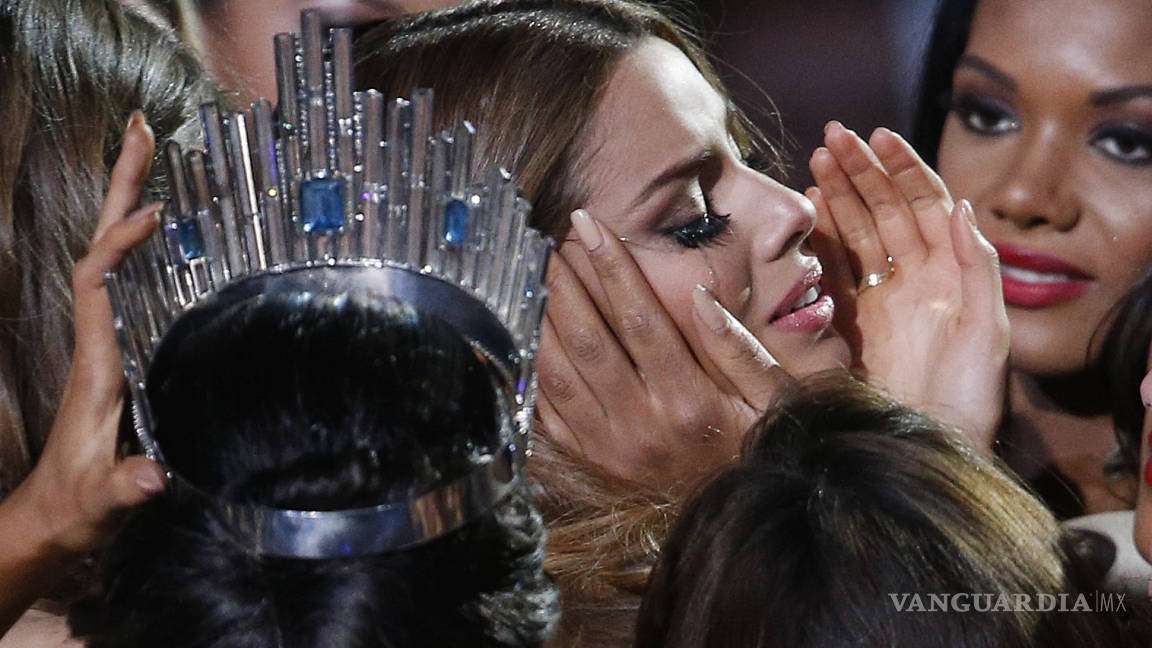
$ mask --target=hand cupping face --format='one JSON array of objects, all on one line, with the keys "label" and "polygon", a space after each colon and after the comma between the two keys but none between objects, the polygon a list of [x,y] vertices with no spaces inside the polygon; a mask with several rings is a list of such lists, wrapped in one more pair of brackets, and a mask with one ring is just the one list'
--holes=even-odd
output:
[{"label": "hand cupping face", "polygon": [[826,128],[825,145],[813,154],[810,165],[819,188],[808,191],[822,222],[818,248],[839,280],[836,292],[854,319],[842,323],[856,345],[859,364],[870,379],[910,406],[920,408],[962,429],[979,449],[990,450],[1002,413],[1009,334],[1001,293],[996,253],[976,229],[970,206],[964,200],[955,205],[940,179],[897,134],[879,128],[867,143],[835,121]]}]

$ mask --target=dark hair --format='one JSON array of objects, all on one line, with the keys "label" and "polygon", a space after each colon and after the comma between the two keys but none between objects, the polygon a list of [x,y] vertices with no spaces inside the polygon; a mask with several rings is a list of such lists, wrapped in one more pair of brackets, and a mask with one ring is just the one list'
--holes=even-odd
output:
[{"label": "dark hair", "polygon": [[[131,111],[141,108],[160,142],[173,137],[188,143],[199,134],[194,119],[198,104],[216,96],[214,87],[202,76],[199,66],[172,33],[143,18],[116,0],[0,0],[0,179],[0,498],[26,476],[40,451],[54,419],[72,356],[72,290],[70,280],[74,262],[85,253],[104,199],[108,174],[119,152],[123,132]],[[151,188],[162,189],[163,177],[157,168]]]},{"label": "dark hair", "polygon": [[[149,376],[149,393],[157,421],[156,435],[174,469],[211,496],[283,508],[326,510],[374,505],[403,498],[461,477],[501,444],[491,372],[465,340],[445,323],[400,304],[354,294],[297,293],[259,296],[231,304],[202,307],[174,326],[157,354]],[[102,587],[72,608],[70,626],[92,646],[497,646],[539,646],[557,623],[557,591],[542,567],[545,528],[538,514],[518,491],[459,529],[420,546],[378,555],[324,560],[290,559],[256,555],[237,544],[212,508],[178,489],[136,512],[117,537],[102,563]]]},{"label": "dark hair", "polygon": [[940,142],[951,101],[953,77],[956,66],[966,47],[973,18],[978,0],[942,0],[938,8],[924,65],[913,121],[911,143],[926,162],[932,166],[936,166]]},{"label": "dark hair", "polygon": [[1141,438],[1146,410],[1139,394],[1140,385],[1148,371],[1147,362],[1152,344],[1152,266],[1113,311],[1112,323],[1102,345],[1099,362],[1105,376],[1110,405],[1121,454],[1122,468],[1130,474],[1138,473],[1140,462]]},{"label": "dark hair", "polygon": [[925,603],[942,594],[1028,595],[1035,604],[1038,595],[1067,592],[1056,520],[993,460],[979,454],[952,431],[860,384],[837,377],[803,384],[793,396],[751,430],[755,439],[741,464],[726,471],[686,508],[653,574],[641,613],[637,647],[734,648],[869,646],[1034,646],[1093,645],[1092,622],[1072,618],[1104,615],[1069,614],[1059,627],[1040,612],[977,612],[899,613],[895,597],[920,595]]},{"label": "dark hair", "polygon": [[[1141,431],[1145,410],[1138,396],[1139,385],[1145,374],[1149,345],[1152,341],[1152,276],[1151,266],[1146,274],[1112,310],[1104,322],[1112,322],[1107,329],[1102,325],[1095,333],[1104,335],[1099,358],[1089,361],[1088,371],[1102,378],[1117,432],[1122,464],[1116,467],[1132,474],[1138,469]],[[942,0],[938,10],[922,76],[913,129],[912,144],[926,161],[935,166],[945,122],[948,114],[955,68],[966,47],[978,0]]]}]

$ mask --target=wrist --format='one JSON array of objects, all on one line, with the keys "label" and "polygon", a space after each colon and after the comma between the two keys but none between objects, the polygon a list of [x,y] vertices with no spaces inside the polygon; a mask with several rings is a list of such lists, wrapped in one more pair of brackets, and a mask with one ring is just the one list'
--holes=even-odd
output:
[{"label": "wrist", "polygon": [[77,549],[68,539],[75,534],[73,530],[77,525],[69,520],[68,506],[60,501],[58,489],[47,487],[49,481],[35,469],[25,481],[0,504],[0,544],[3,555],[35,562],[48,570],[56,566],[65,568],[83,557],[84,552]]}]

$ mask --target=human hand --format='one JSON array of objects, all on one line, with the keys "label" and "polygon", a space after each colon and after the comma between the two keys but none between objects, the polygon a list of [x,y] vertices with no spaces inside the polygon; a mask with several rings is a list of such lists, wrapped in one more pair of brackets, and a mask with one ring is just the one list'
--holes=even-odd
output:
[{"label": "human hand", "polygon": [[[1148,372],[1141,384],[1140,394],[1145,410],[1140,456],[1140,482],[1138,486],[1134,530],[1134,538],[1136,546],[1146,561],[1152,563],[1152,461],[1152,448],[1149,443],[1152,439],[1152,347],[1146,365]],[[1152,583],[1149,583],[1149,594],[1152,594]]]},{"label": "human hand", "polygon": [[[790,378],[759,341],[702,286],[695,287],[693,320],[700,348],[692,348],[665,309],[627,249],[608,228],[579,209],[571,218],[580,242],[567,244],[551,259],[548,277],[549,301],[537,363],[540,382],[537,411],[543,433],[617,475],[666,487],[682,484],[738,456],[745,432]],[[600,290],[588,290],[571,266],[577,262],[591,264]]]},{"label": "human hand", "polygon": [[[840,276],[839,285],[829,285],[840,310],[854,318],[852,322],[839,322],[867,376],[899,399],[963,430],[976,447],[989,452],[1002,416],[1010,332],[1003,300],[996,252],[976,228],[970,204],[966,200],[955,205],[943,183],[902,138],[887,129],[877,129],[867,145],[857,135],[834,122],[826,128],[825,145],[814,152],[809,164],[818,186],[806,192],[818,210],[817,232],[812,241],[830,279]],[[872,287],[856,285],[870,277],[882,281]]]},{"label": "human hand", "polygon": [[22,506],[36,521],[35,535],[29,534],[29,542],[48,543],[57,554],[80,555],[93,550],[110,529],[116,511],[142,503],[166,487],[163,468],[141,456],[117,460],[117,434],[123,406],[123,371],[113,325],[113,316],[104,282],[104,274],[116,269],[131,249],[154,232],[158,222],[159,203],[132,212],[147,179],[154,150],[154,138],[141,113],[135,112],[125,132],[122,150],[112,171],[105,203],[87,256],[77,263],[73,272],[75,345],[72,363],[58,413],[43,452],[33,472],[10,497],[11,507]]}]

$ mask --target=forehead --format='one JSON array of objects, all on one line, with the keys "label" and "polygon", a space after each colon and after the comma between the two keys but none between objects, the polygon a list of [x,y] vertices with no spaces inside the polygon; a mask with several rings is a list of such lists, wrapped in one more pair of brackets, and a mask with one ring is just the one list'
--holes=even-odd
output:
[{"label": "forehead", "polygon": [[1012,75],[1022,77],[1052,74],[1075,75],[1097,88],[1152,80],[1152,2],[1146,0],[982,0],[975,14],[967,51],[986,59]]},{"label": "forehead", "polygon": [[[626,177],[638,173],[637,182],[650,180],[648,169],[663,166],[725,141],[727,137],[727,104],[678,47],[660,39],[648,37],[622,57],[601,97],[600,102],[590,123],[586,148],[590,158],[590,173],[595,174],[597,169]],[[604,178],[593,177],[592,187],[597,187]]]}]

